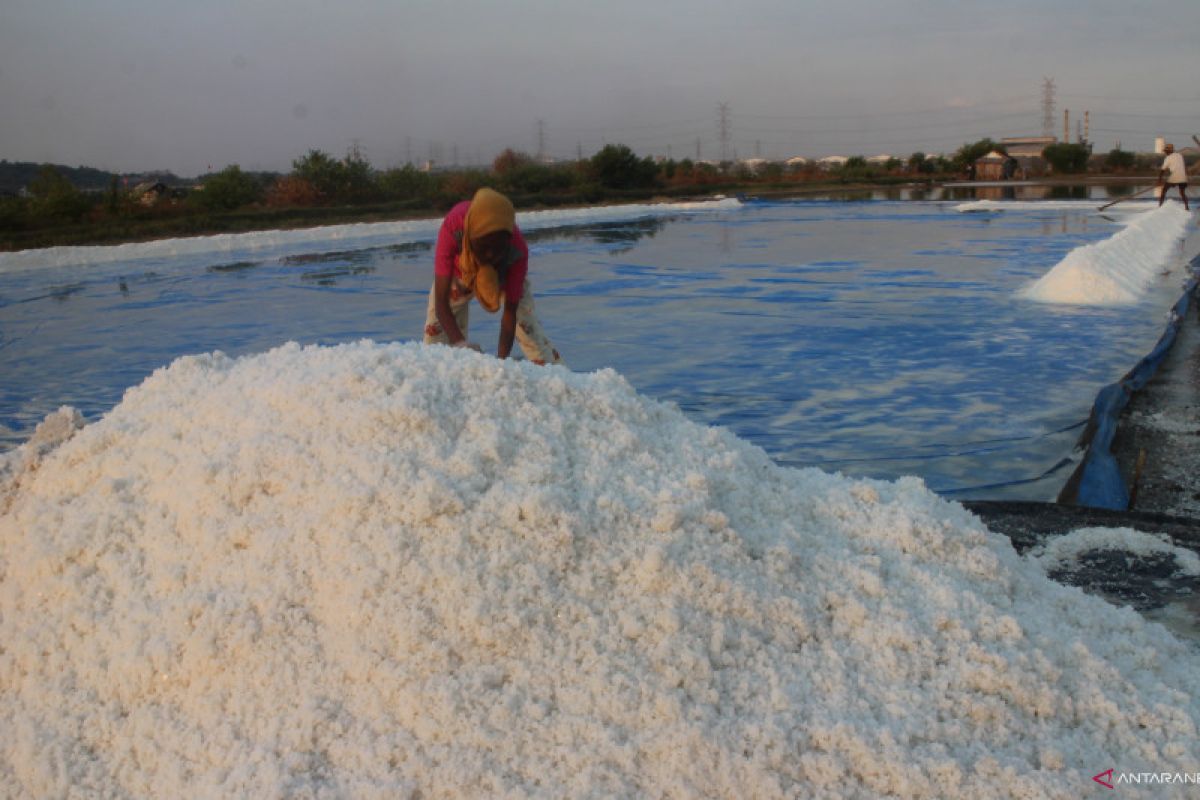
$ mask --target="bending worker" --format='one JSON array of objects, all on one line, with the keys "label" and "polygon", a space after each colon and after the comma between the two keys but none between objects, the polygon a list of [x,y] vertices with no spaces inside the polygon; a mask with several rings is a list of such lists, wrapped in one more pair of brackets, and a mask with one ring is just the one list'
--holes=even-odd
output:
[{"label": "bending worker", "polygon": [[430,292],[424,334],[425,344],[438,343],[481,350],[478,345],[468,340],[469,303],[474,296],[486,311],[493,314],[503,305],[496,356],[502,359],[510,354],[515,336],[528,360],[540,364],[565,364],[543,331],[534,311],[534,302],[528,279],[528,247],[515,222],[515,210],[509,198],[489,188],[480,188],[471,201],[463,201],[454,206],[445,217],[439,231],[435,253],[434,282]]}]

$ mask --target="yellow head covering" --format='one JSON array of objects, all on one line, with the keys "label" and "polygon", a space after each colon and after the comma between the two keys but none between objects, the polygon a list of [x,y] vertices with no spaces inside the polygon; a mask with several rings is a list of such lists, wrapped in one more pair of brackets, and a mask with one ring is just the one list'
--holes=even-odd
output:
[{"label": "yellow head covering", "polygon": [[472,237],[481,237],[501,230],[513,232],[515,225],[515,211],[512,203],[507,197],[485,186],[476,192],[465,217],[461,252],[459,258],[459,270],[465,285],[473,289],[482,307],[489,312],[495,312],[500,306],[502,291],[496,269],[492,266],[480,264],[471,248]]}]

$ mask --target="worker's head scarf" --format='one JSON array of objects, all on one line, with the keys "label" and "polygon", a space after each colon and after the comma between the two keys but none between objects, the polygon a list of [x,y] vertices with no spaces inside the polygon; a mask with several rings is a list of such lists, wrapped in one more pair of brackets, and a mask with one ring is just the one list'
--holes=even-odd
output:
[{"label": "worker's head scarf", "polygon": [[499,276],[494,265],[486,265],[479,262],[472,249],[471,240],[502,230],[512,233],[515,227],[515,210],[510,200],[505,196],[489,188],[481,188],[474,195],[464,221],[462,245],[459,261],[459,270],[465,285],[473,289],[481,305],[487,311],[494,312],[499,308],[503,289],[500,285]]}]

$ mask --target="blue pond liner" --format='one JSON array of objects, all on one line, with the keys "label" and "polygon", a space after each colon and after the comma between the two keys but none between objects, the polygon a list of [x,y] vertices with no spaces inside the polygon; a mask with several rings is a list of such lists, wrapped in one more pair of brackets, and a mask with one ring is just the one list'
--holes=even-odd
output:
[{"label": "blue pond liner", "polygon": [[1083,459],[1056,499],[1061,504],[1127,511],[1130,503],[1130,495],[1111,448],[1122,412],[1133,395],[1150,381],[1172,346],[1186,314],[1190,300],[1200,282],[1200,255],[1188,264],[1192,275],[1181,296],[1172,309],[1165,330],[1154,348],[1120,380],[1101,389],[1094,402],[1088,423],[1078,445],[1087,449]]}]

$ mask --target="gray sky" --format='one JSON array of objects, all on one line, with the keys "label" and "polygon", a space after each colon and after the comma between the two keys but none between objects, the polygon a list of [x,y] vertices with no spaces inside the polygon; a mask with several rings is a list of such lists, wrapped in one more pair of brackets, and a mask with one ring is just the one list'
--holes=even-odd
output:
[{"label": "gray sky", "polygon": [[93,166],[116,171],[168,169],[186,177],[235,163],[246,169],[285,170],[310,148],[342,156],[355,144],[377,168],[435,157],[442,163],[485,163],[506,146],[535,153],[541,136],[549,156],[591,155],[608,141],[628,144],[641,154],[686,157],[719,157],[718,103],[729,103],[729,155],[770,157],[947,152],[978,138],[1042,133],[1042,78],[1053,77],[1056,87],[1055,134],[1062,136],[1064,108],[1070,110],[1072,139],[1086,109],[1096,149],[1150,150],[1157,134],[1183,145],[1200,132],[1200,2],[1193,0],[1011,0],[1001,4],[946,0],[590,0],[511,0],[506,3],[461,0],[0,0],[0,158]]}]

